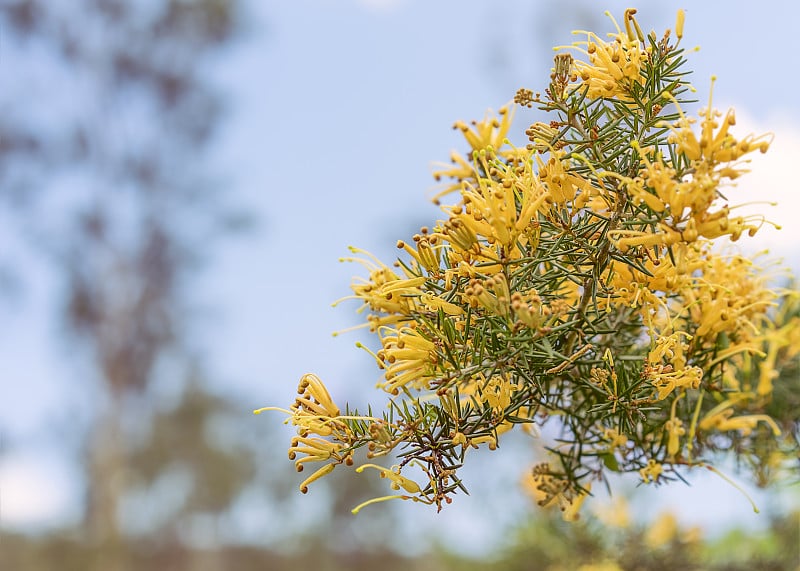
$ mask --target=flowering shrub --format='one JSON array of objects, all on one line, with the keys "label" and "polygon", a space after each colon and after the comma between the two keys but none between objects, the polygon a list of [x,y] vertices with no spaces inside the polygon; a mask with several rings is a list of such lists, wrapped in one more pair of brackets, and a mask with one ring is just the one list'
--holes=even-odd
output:
[{"label": "flowering shrub", "polygon": [[[605,480],[609,472],[636,472],[644,483],[659,484],[680,476],[681,468],[712,465],[719,452],[731,452],[748,465],[762,484],[798,450],[796,410],[772,406],[780,369],[796,365],[800,347],[800,322],[797,291],[769,288],[764,271],[752,261],[712,243],[754,234],[766,223],[763,217],[736,217],[724,194],[745,171],[746,156],[769,149],[769,136],[734,136],[735,112],[719,113],[709,102],[696,119],[685,112],[690,91],[682,48],[683,12],[679,13],[675,34],[644,34],[630,9],[607,41],[590,32],[577,32],[584,39],[559,51],[544,95],[522,88],[514,98],[518,114],[535,106],[549,118],[529,125],[526,142],[515,146],[508,139],[514,109],[509,106],[478,123],[456,123],[471,150],[437,171],[444,218],[398,246],[404,256],[390,266],[353,247],[354,257],[369,273],[351,288],[382,348],[372,355],[383,374],[378,386],[389,395],[383,410],[377,414],[339,408],[320,379],[310,373],[301,378],[295,403],[285,412],[297,431],[288,452],[300,472],[313,465],[300,490],[342,465],[377,470],[397,493],[368,502],[398,498],[442,507],[463,484],[458,471],[473,448],[497,448],[504,433],[518,426],[536,433],[536,427],[555,420],[561,433],[548,449],[550,458],[532,468],[529,482],[542,506],[560,505],[566,519],[574,519],[593,482]],[[392,467],[373,463],[391,453],[398,463]],[[366,464],[356,459],[356,450],[366,448]]]}]

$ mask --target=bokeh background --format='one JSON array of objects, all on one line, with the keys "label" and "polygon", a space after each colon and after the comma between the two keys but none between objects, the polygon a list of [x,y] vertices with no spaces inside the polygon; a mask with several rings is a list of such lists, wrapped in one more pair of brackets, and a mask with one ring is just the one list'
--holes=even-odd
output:
[{"label": "bokeh background", "polygon": [[[291,403],[298,377],[313,370],[327,382],[338,399],[359,406],[380,402],[373,363],[354,343],[368,340],[359,331],[333,337],[330,333],[358,324],[354,303],[331,308],[362,268],[338,261],[355,244],[388,261],[395,256],[394,242],[437,220],[430,165],[463,147],[452,122],[474,119],[509,102],[518,87],[540,89],[547,84],[553,46],[570,44],[573,29],[613,30],[606,8],[620,21],[628,2],[587,0],[533,1],[421,0],[0,0],[0,562],[1,569],[242,569],[399,567],[413,561],[419,568],[549,568],[583,552],[587,561],[603,558],[602,517],[568,529],[538,514],[518,484],[541,444],[513,437],[495,454],[477,456],[466,477],[470,491],[439,515],[421,506],[382,504],[353,517],[350,508],[383,489],[365,474],[315,485],[307,497],[296,492],[298,477],[284,455],[292,432],[279,415],[251,416],[252,408]],[[784,228],[766,228],[742,247],[752,254],[769,248],[774,273],[800,269],[800,190],[796,171],[800,140],[795,51],[800,5],[783,2],[668,2],[639,4],[639,20],[645,30],[673,28],[677,8],[687,9],[684,48],[702,47],[688,56],[702,104],[715,74],[715,106],[737,108],[738,134],[774,132],[774,145],[730,193],[731,202],[779,201],[751,206]],[[776,553],[777,569],[796,558],[798,487],[752,490],[763,512],[756,516],[740,492],[709,474],[690,474],[692,485],[638,490],[631,481],[618,484],[630,499],[631,525],[617,537],[632,562],[646,532],[674,512],[676,530],[700,530],[711,550],[743,561]],[[519,130],[538,118],[533,110],[517,111]],[[607,513],[610,500],[599,496],[588,512]],[[696,541],[675,531],[668,541]]]}]

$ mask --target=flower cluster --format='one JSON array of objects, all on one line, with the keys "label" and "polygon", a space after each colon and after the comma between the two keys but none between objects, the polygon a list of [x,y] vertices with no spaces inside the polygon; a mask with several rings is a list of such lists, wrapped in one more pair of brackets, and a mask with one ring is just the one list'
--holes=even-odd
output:
[{"label": "flower cluster", "polygon": [[[319,462],[323,465],[301,483],[300,490],[305,494],[308,490],[308,485],[325,475],[333,471],[336,465],[344,463],[348,465],[353,465],[352,453],[353,433],[340,416],[340,410],[319,378],[312,374],[305,374],[298,385],[298,396],[288,412],[292,422],[297,428],[297,435],[292,440],[288,453],[289,459],[294,460],[297,471],[302,472],[308,462]],[[270,408],[255,410],[259,413]]]},{"label": "flower cluster", "polygon": [[[682,49],[683,15],[679,13],[676,44],[669,33],[644,35],[631,9],[608,42],[583,31],[587,39],[559,54],[545,96],[522,88],[514,101],[525,109],[536,105],[553,119],[530,125],[527,144],[515,146],[508,139],[513,112],[511,106],[472,124],[456,122],[469,148],[467,156],[457,153],[433,175],[443,184],[436,201],[455,194],[455,201],[442,205],[443,219],[397,245],[403,256],[390,267],[355,247],[347,260],[362,263],[369,275],[352,284],[353,295],[381,346],[372,356],[383,373],[378,386],[388,394],[386,409],[377,416],[339,410],[318,378],[306,374],[288,416],[299,431],[288,452],[300,471],[309,461],[323,464],[300,488],[340,466],[360,463],[353,453],[365,447],[367,460],[394,454],[392,468],[364,462],[355,471],[373,467],[399,494],[375,499],[402,498],[442,507],[463,484],[457,474],[468,453],[478,447],[497,448],[504,433],[518,425],[534,433],[547,421],[559,423],[559,439],[547,448],[551,457],[534,468],[528,483],[542,506],[560,505],[566,519],[574,519],[594,480],[603,481],[609,472],[637,472],[644,483],[664,483],[691,466],[710,466],[716,452],[731,451],[751,464],[759,482],[780,469],[797,449],[797,411],[775,404],[774,394],[783,388],[779,371],[796,369],[800,352],[800,305],[796,291],[771,289],[761,267],[736,253],[715,247],[713,240],[757,233],[765,220],[735,216],[722,191],[743,173],[748,152],[768,150],[768,137],[734,137],[734,112],[722,115],[710,106],[700,112],[699,126],[685,114],[687,85]],[[413,466],[423,485],[403,473]]]},{"label": "flower cluster", "polygon": [[643,84],[647,76],[641,72],[650,55],[645,45],[640,39],[643,35],[634,16],[636,9],[627,9],[624,15],[625,31],[620,30],[619,26],[614,22],[617,29],[616,33],[611,35],[612,41],[608,42],[601,39],[594,32],[574,32],[586,36],[586,40],[575,44],[576,48],[587,57],[588,61],[575,61],[574,74],[579,77],[586,89],[586,96],[592,99],[601,98],[614,98],[622,100],[631,100],[632,84]]}]

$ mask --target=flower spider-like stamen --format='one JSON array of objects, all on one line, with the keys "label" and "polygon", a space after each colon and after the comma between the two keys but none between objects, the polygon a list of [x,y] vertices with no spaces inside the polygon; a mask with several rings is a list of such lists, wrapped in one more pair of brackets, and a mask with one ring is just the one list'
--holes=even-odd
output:
[{"label": "flower spider-like stamen", "polygon": [[[298,393],[304,396],[298,397],[297,402],[308,403],[316,413],[321,406],[321,413],[326,414],[331,417],[335,417],[340,414],[340,410],[333,401],[327,389],[319,378],[315,374],[308,373],[303,376],[298,387]],[[316,400],[317,406],[306,397],[310,397]]]},{"label": "flower spider-like stamen", "polygon": [[417,494],[421,492],[421,488],[417,483],[401,474],[399,466],[394,466],[391,468],[387,468],[374,464],[364,464],[355,469],[356,473],[360,473],[366,468],[372,468],[378,470],[381,478],[388,478],[391,482],[392,489],[397,490],[401,488],[407,492],[413,494]]},{"label": "flower spider-like stamen", "polygon": [[466,123],[462,121],[457,121],[453,127],[460,130],[473,151],[480,151],[488,149],[500,149],[507,136],[513,116],[513,110],[506,106],[498,110],[499,119],[495,117],[490,118],[488,117],[481,121],[472,122],[472,128]]}]

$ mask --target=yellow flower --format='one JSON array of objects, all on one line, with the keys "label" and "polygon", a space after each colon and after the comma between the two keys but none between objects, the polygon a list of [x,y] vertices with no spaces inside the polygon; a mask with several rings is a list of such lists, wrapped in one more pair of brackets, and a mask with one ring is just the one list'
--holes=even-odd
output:
[{"label": "yellow flower", "polygon": [[774,304],[777,294],[769,288],[764,287],[765,278],[762,271],[752,261],[738,255],[729,256],[707,253],[705,265],[700,274],[690,282],[681,291],[685,306],[693,322],[699,325],[696,331],[697,336],[710,336],[712,340],[716,334],[736,332],[736,341],[743,343],[749,341],[757,335],[761,327],[769,323],[766,311]]},{"label": "yellow flower", "polygon": [[533,329],[538,329],[541,325],[545,316],[543,312],[544,308],[542,300],[534,288],[523,293],[519,292],[511,293],[511,308],[516,318],[527,326]]},{"label": "yellow flower", "polygon": [[664,512],[651,524],[645,536],[645,540],[648,546],[655,549],[668,544],[676,537],[678,530],[678,523],[675,515],[670,512]]},{"label": "yellow flower", "polygon": [[702,430],[716,430],[720,432],[724,432],[737,430],[744,436],[749,435],[759,422],[764,422],[769,426],[776,437],[782,433],[780,429],[772,418],[765,414],[761,414],[734,416],[734,412],[733,408],[728,408],[737,404],[733,401],[724,401],[720,406],[716,407],[707,413],[704,418],[700,421],[699,426]]},{"label": "yellow flower", "polygon": [[549,463],[544,462],[534,466],[530,472],[523,480],[524,487],[540,507],[548,508],[558,503],[558,499],[568,487],[568,482],[551,473]]},{"label": "yellow flower", "polygon": [[655,346],[649,353],[647,360],[650,365],[656,365],[665,360],[676,369],[681,370],[685,367],[686,363],[685,351],[688,349],[688,345],[681,340],[681,336],[690,342],[693,337],[686,332],[677,332],[665,337],[661,336],[656,339]]},{"label": "yellow flower", "polygon": [[548,193],[548,198],[560,206],[575,199],[577,190],[588,192],[594,191],[592,185],[585,179],[569,170],[567,163],[564,159],[565,155],[564,151],[552,151],[547,163],[543,162],[540,156],[536,155],[540,179],[547,189]]},{"label": "yellow flower", "polygon": [[[612,428],[606,428],[604,432],[604,439],[608,441],[608,445],[609,451],[613,451],[618,448],[625,449],[628,441],[628,437],[617,430]],[[595,370],[606,372],[605,370],[599,369]]]},{"label": "yellow flower", "polygon": [[427,271],[430,275],[438,275],[440,270],[439,263],[439,248],[435,246],[436,236],[429,237],[425,235],[416,234],[413,239],[416,244],[416,248],[412,247],[404,241],[400,240],[396,244],[398,249],[403,249],[410,254],[416,263]]},{"label": "yellow flower", "polygon": [[554,149],[552,142],[559,137],[559,130],[548,124],[541,122],[535,122],[525,131],[533,149],[538,152],[544,152]]},{"label": "yellow flower", "polygon": [[767,352],[764,359],[759,365],[759,380],[756,392],[759,396],[766,396],[771,394],[773,390],[773,381],[779,377],[779,373],[776,369],[778,355],[781,350],[786,350],[787,358],[792,358],[800,349],[800,318],[793,318],[784,326],[766,333]]},{"label": "yellow flower", "polygon": [[440,234],[457,252],[466,253],[480,253],[480,248],[475,228],[459,218],[463,210],[459,208],[452,211],[453,215],[450,219],[442,223],[442,225],[438,230]]},{"label": "yellow flower", "polygon": [[676,389],[680,388],[689,389],[698,389],[703,376],[703,371],[700,367],[694,366],[686,367],[686,352],[689,346],[682,341],[681,337],[691,340],[692,336],[685,332],[680,331],[666,337],[658,337],[653,348],[648,354],[644,369],[644,373],[656,389],[658,400],[664,400]]},{"label": "yellow flower", "polygon": [[297,460],[296,467],[306,462],[325,460],[329,459],[342,449],[342,444],[333,442],[319,437],[309,437],[295,436],[288,451],[289,460],[295,460],[297,453],[308,455]]},{"label": "yellow flower", "polygon": [[400,470],[399,466],[394,466],[389,469],[373,464],[364,464],[355,469],[356,473],[360,473],[366,468],[372,468],[378,470],[381,478],[388,478],[391,482],[391,488],[395,490],[400,490],[401,488],[405,491],[412,494],[417,494],[421,492],[420,486],[412,480],[400,474]]},{"label": "yellow flower", "polygon": [[487,434],[485,435],[473,437],[468,439],[468,445],[473,448],[478,449],[480,444],[488,444],[488,448],[491,450],[495,450],[497,447],[497,439],[495,435],[491,434]]},{"label": "yellow flower", "polygon": [[629,527],[631,521],[629,504],[625,498],[621,496],[616,498],[612,502],[601,505],[595,505],[593,510],[598,519],[603,522],[606,526],[624,529]]},{"label": "yellow flower", "polygon": [[578,34],[586,34],[587,40],[575,43],[573,48],[586,55],[588,62],[578,60],[574,62],[575,71],[587,88],[587,98],[617,98],[629,101],[633,83],[643,84],[645,80],[641,73],[642,67],[649,56],[642,42],[644,38],[639,38],[629,29],[632,23],[638,28],[633,15],[637,11],[630,9],[625,12],[626,32],[621,31],[615,20],[610,16],[617,29],[617,34],[609,34],[611,41],[606,42],[592,32],[582,31],[574,32]]},{"label": "yellow flower", "polygon": [[685,19],[685,10],[679,9],[677,13],[676,24],[676,35],[679,40],[682,39],[683,35]]},{"label": "yellow flower", "polygon": [[[307,493],[309,484],[333,471],[335,466],[343,463],[352,464],[352,451],[350,447],[355,438],[349,427],[340,419],[340,411],[320,379],[312,374],[307,374],[302,377],[298,387],[298,395],[288,411],[289,417],[286,422],[290,422],[297,427],[298,435],[293,438],[288,453],[289,460],[295,460],[295,466],[298,472],[303,471],[306,463],[313,462],[326,462],[318,469],[300,484],[301,493]],[[254,411],[257,414],[265,410],[276,410],[271,407]]]},{"label": "yellow flower", "polygon": [[460,445],[465,448],[468,444],[467,438],[465,434],[461,432],[456,432],[452,439],[452,445]]},{"label": "yellow flower", "polygon": [[502,274],[496,274],[483,280],[475,279],[471,280],[468,286],[464,291],[464,296],[470,305],[475,308],[480,307],[495,315],[504,316],[510,315],[511,307],[511,296],[506,277]]},{"label": "yellow flower", "polygon": [[335,468],[335,464],[327,464],[321,467],[310,476],[303,481],[300,485],[300,491],[304,494],[308,492],[308,486],[313,482],[332,472]]},{"label": "yellow flower", "polygon": [[703,370],[697,366],[693,366],[678,370],[670,370],[671,366],[664,366],[658,365],[654,367],[646,367],[646,373],[655,389],[656,388],[658,400],[663,400],[672,393],[675,389],[682,388],[698,389],[703,375]]},{"label": "yellow flower", "polygon": [[573,487],[571,483],[560,474],[552,472],[549,463],[543,462],[535,466],[523,480],[523,487],[535,500],[540,507],[549,508],[558,505],[564,520],[572,522],[577,521],[580,517],[579,512],[585,499],[590,495],[591,483],[587,483],[583,489]]},{"label": "yellow flower", "polygon": [[651,482],[656,483],[663,471],[663,465],[652,459],[650,459],[645,467],[644,467],[639,470],[641,477],[645,484]]},{"label": "yellow flower", "polygon": [[289,420],[297,427],[299,435],[305,438],[309,434],[317,434],[321,436],[327,436],[347,430],[346,426],[337,420],[340,412],[321,380],[315,375],[309,373],[303,376],[298,386],[298,395],[290,408],[291,415]]},{"label": "yellow flower", "polygon": [[[473,152],[489,151],[493,155],[498,154],[502,156],[508,153],[502,149],[506,144],[506,140],[513,116],[513,110],[503,106],[498,113],[500,117],[488,116],[481,121],[474,121],[469,125],[462,121],[457,121],[453,127],[461,131]],[[452,166],[444,165],[433,173],[435,180],[440,181],[443,177],[454,180],[433,196],[433,200],[437,205],[442,196],[461,189],[464,182],[474,181],[476,176],[475,167],[459,153],[453,151],[451,157]]]},{"label": "yellow flower", "polygon": [[428,382],[435,376],[438,360],[435,343],[425,337],[415,329],[408,327],[402,327],[398,330],[390,330],[382,336],[383,348],[378,352],[378,357],[384,361],[386,369],[384,376],[385,380],[377,385],[390,393],[397,395],[402,387],[409,386],[416,389],[428,388]]},{"label": "yellow flower", "polygon": [[374,312],[387,314],[384,319],[377,317],[368,321],[372,331],[376,331],[379,326],[386,323],[393,323],[411,320],[410,314],[417,308],[416,303],[417,297],[424,292],[419,287],[424,284],[427,278],[420,276],[408,275],[402,277],[369,253],[353,247],[349,247],[352,252],[366,255],[368,259],[360,258],[343,258],[339,261],[352,261],[359,262],[371,272],[367,280],[360,278],[351,285],[354,295],[340,299],[334,305],[346,299],[357,299],[363,301],[363,306],[357,310],[360,312],[367,308]]},{"label": "yellow flower", "polygon": [[536,221],[538,213],[544,210],[548,192],[539,177],[533,170],[530,153],[526,151],[526,158],[519,166],[509,165],[484,153],[476,153],[476,161],[483,173],[493,173],[490,178],[477,172],[473,181],[465,181],[461,190],[462,204],[456,205],[447,209],[451,223],[456,225],[455,220],[470,234],[483,239],[490,244],[502,246],[507,254],[517,247],[517,239],[528,232],[532,223]]},{"label": "yellow flower", "polygon": [[679,150],[685,154],[690,160],[696,163],[704,162],[711,166],[736,161],[746,154],[757,150],[763,153],[767,151],[770,145],[769,137],[749,135],[740,141],[734,138],[729,132],[730,127],[736,123],[734,110],[730,109],[726,114],[720,126],[717,119],[722,116],[721,112],[714,109],[712,105],[713,89],[713,77],[708,106],[700,113],[701,123],[699,140],[692,128],[693,120],[682,115],[676,124],[671,127],[672,133],[669,141],[677,144]]},{"label": "yellow flower", "polygon": [[580,510],[591,489],[591,483],[588,483],[585,487],[586,489],[581,491],[577,494],[570,498],[562,495],[559,499],[561,504],[562,518],[564,521],[573,522],[580,519]]},{"label": "yellow flower", "polygon": [[506,409],[510,404],[513,393],[517,388],[516,384],[510,382],[506,376],[494,375],[487,381],[484,379],[479,382],[479,398],[497,412],[500,413]]},{"label": "yellow flower", "polygon": [[496,117],[487,117],[480,121],[473,121],[471,127],[462,121],[458,121],[454,124],[454,128],[460,130],[474,151],[484,151],[490,149],[497,151],[503,146],[509,130],[513,116],[513,110],[505,106],[498,109],[499,119]]},{"label": "yellow flower", "polygon": [[682,425],[682,420],[678,418],[673,418],[665,422],[664,428],[668,435],[668,442],[667,451],[670,456],[673,457],[677,454],[680,448],[680,437],[686,434],[686,430]]},{"label": "yellow flower", "polygon": [[634,141],[630,146],[640,152],[642,168],[634,178],[609,173],[608,176],[619,179],[635,203],[644,204],[661,218],[659,223],[648,231],[625,229],[612,232],[617,247],[624,252],[631,247],[669,246],[678,243],[690,243],[702,237],[712,239],[727,235],[736,241],[746,230],[751,236],[766,222],[762,216],[745,217],[731,217],[727,204],[712,212],[711,207],[722,197],[720,188],[726,181],[735,179],[745,171],[734,162],[744,155],[757,149],[764,153],[770,145],[766,138],[749,136],[739,142],[729,134],[729,127],[736,123],[733,111],[728,112],[719,131],[715,133],[719,113],[713,110],[709,99],[709,108],[702,113],[701,133],[699,141],[692,128],[694,120],[687,118],[679,108],[680,118],[675,124],[662,124],[672,130],[669,140],[677,145],[679,151],[691,161],[691,171],[680,175],[674,167],[667,164],[661,153],[648,153]]}]

